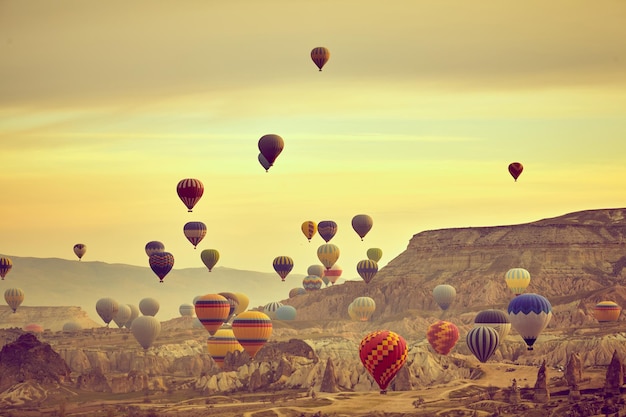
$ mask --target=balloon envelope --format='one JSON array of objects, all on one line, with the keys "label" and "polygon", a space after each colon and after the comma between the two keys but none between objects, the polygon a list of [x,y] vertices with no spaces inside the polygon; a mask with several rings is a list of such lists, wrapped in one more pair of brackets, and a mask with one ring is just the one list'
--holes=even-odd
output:
[{"label": "balloon envelope", "polygon": [[540,295],[532,293],[525,293],[514,298],[509,304],[507,311],[513,328],[517,331],[527,344],[529,350],[533,350],[533,345],[539,335],[549,323],[552,317],[552,308],[550,302],[544,297]]},{"label": "balloon envelope", "polygon": [[151,268],[160,280],[161,283],[163,280],[171,270],[174,264],[174,258],[172,254],[168,252],[157,252],[150,255],[149,260],[149,264]]},{"label": "balloon envelope", "polygon": [[79,260],[82,259],[82,258],[86,252],[86,245],[79,243],[74,245],[73,250],[75,254],[79,259]]},{"label": "balloon envelope", "polygon": [[0,257],[0,277],[1,277],[3,281],[5,277],[12,268],[13,265],[11,259],[7,257]]},{"label": "balloon envelope", "polygon": [[253,358],[271,336],[272,332],[272,320],[264,313],[256,311],[243,311],[233,320],[232,327],[234,334],[238,341],[246,352]]},{"label": "balloon envelope", "polygon": [[243,351],[243,348],[234,335],[232,328],[221,328],[216,331],[214,335],[209,337],[207,341],[207,347],[209,353],[220,370],[223,367],[225,358],[228,353],[239,352]]},{"label": "balloon envelope", "polygon": [[97,313],[105,323],[108,326],[110,322],[114,318],[117,313],[119,308],[119,304],[113,299],[108,297],[99,299],[96,304],[96,309]]},{"label": "balloon envelope", "polygon": [[261,137],[258,142],[258,147],[262,155],[267,161],[270,167],[274,164],[275,160],[282,151],[284,147],[284,143],[283,139],[279,135],[273,134],[268,134]]},{"label": "balloon envelope", "polygon": [[317,252],[317,256],[321,263],[325,266],[327,270],[331,268],[335,263],[338,259],[340,254],[340,250],[336,245],[327,243],[318,247]]},{"label": "balloon envelope", "polygon": [[280,277],[282,281],[285,281],[286,276],[290,273],[293,268],[294,264],[293,259],[287,256],[277,256],[273,261],[273,267],[274,269]]},{"label": "balloon envelope", "polygon": [[505,274],[505,281],[507,286],[516,296],[524,293],[530,282],[531,278],[530,273],[526,269],[522,268],[513,268],[508,270]]},{"label": "balloon envelope", "polygon": [[8,288],[4,293],[4,297],[6,302],[13,311],[14,314],[17,309],[22,303],[24,299],[25,295],[23,291],[19,288]]},{"label": "balloon envelope", "polygon": [[264,307],[263,312],[271,318],[269,319],[276,319],[276,312],[279,308],[283,306],[283,304],[279,302],[274,301],[274,302],[267,303]]},{"label": "balloon envelope", "polygon": [[211,273],[212,269],[216,264],[219,260],[220,256],[219,252],[215,249],[206,249],[201,252],[201,260]]},{"label": "balloon envelope", "polygon": [[456,296],[456,291],[454,287],[450,285],[446,284],[438,285],[433,289],[433,296],[435,300],[442,310],[447,310],[454,300]]},{"label": "balloon envelope", "polygon": [[282,305],[275,311],[275,315],[277,320],[284,320],[288,321],[295,320],[296,318],[297,312],[295,308],[295,307],[288,305]]},{"label": "balloon envelope", "polygon": [[372,260],[366,259],[368,260],[362,260],[357,263],[356,269],[358,273],[367,285],[374,277],[378,271],[378,266],[376,262]]},{"label": "balloon envelope", "polygon": [[217,293],[222,296],[228,300],[229,304],[229,313],[225,322],[229,322],[234,315],[239,304],[239,300],[236,294],[235,293],[227,292],[219,292],[221,293]]},{"label": "balloon envelope", "polygon": [[329,220],[319,221],[317,227],[319,235],[323,238],[325,242],[329,242],[335,235],[337,231],[338,227],[336,222]]},{"label": "balloon envelope", "polygon": [[302,223],[301,228],[302,232],[308,240],[310,242],[311,238],[317,233],[317,224],[313,221],[306,221]]},{"label": "balloon envelope", "polygon": [[378,248],[369,248],[366,253],[368,259],[370,259],[376,262],[379,262],[382,257],[383,254],[382,249]]},{"label": "balloon envelope", "polygon": [[622,308],[616,303],[612,301],[600,301],[594,308],[594,317],[600,322],[604,322],[617,321],[620,316]]},{"label": "balloon envelope", "polygon": [[452,349],[456,344],[459,338],[459,332],[458,328],[454,323],[447,321],[440,320],[428,326],[427,333],[427,339],[435,351],[436,352],[441,355],[448,355]]},{"label": "balloon envelope", "polygon": [[310,56],[312,60],[318,68],[320,72],[324,66],[328,61],[330,57],[330,51],[325,47],[316,47],[311,50]]},{"label": "balloon envelope", "polygon": [[195,314],[195,309],[194,305],[190,304],[181,304],[179,307],[179,312],[182,317],[191,317]]},{"label": "balloon envelope", "polygon": [[342,270],[341,266],[336,263],[335,263],[331,266],[332,267],[324,272],[324,277],[326,277],[333,286],[341,276],[343,271]]},{"label": "balloon envelope", "polygon": [[496,330],[487,326],[476,326],[470,330],[466,336],[466,343],[469,349],[480,362],[484,363],[493,355],[499,344],[499,336]]},{"label": "balloon envelope", "polygon": [[296,287],[298,288],[294,288],[289,291],[289,298],[292,298],[297,296],[306,294],[306,290],[305,289],[301,287]]},{"label": "balloon envelope", "polygon": [[158,319],[152,316],[139,316],[133,321],[130,329],[137,342],[146,350],[151,347],[161,331],[161,324]]},{"label": "balloon envelope", "polygon": [[158,312],[160,308],[160,303],[156,299],[149,297],[140,300],[139,305],[139,309],[142,314],[146,316],[155,316]]},{"label": "balloon envelope", "polygon": [[475,317],[473,325],[478,326],[482,325],[494,328],[498,333],[500,342],[503,342],[510,332],[511,324],[507,314],[503,311],[494,309],[480,311]]},{"label": "balloon envelope", "polygon": [[326,271],[324,266],[319,264],[314,264],[316,265],[310,265],[307,269],[307,275],[315,275],[321,278],[325,275],[325,271]]},{"label": "balloon envelope", "polygon": [[200,180],[192,178],[187,178],[179,181],[177,185],[177,193],[179,197],[184,204],[188,208],[188,212],[192,212],[192,210],[202,196],[204,191],[204,187],[202,182]]},{"label": "balloon envelope", "polygon": [[126,322],[130,319],[131,315],[131,310],[129,306],[125,304],[119,304],[118,306],[118,310],[113,319],[113,320],[118,327],[119,328],[121,328],[125,326]]},{"label": "balloon envelope", "polygon": [[145,251],[148,256],[150,256],[155,253],[159,252],[163,252],[165,251],[165,247],[163,243],[158,241],[151,241],[147,243],[145,247]]},{"label": "balloon envelope", "polygon": [[510,174],[514,179],[516,181],[521,174],[523,170],[523,165],[518,162],[514,162],[510,164],[509,163],[508,170]]},{"label": "balloon envelope", "polygon": [[233,293],[237,298],[238,302],[239,302],[235,309],[235,313],[233,314],[237,315],[243,312],[248,308],[249,304],[249,298],[246,294],[237,292]]},{"label": "balloon envelope", "polygon": [[224,296],[217,294],[207,294],[197,299],[195,303],[195,309],[196,315],[209,334],[212,335],[218,330],[227,319],[230,313],[230,303]]},{"label": "balloon envelope", "polygon": [[361,340],[359,348],[359,355],[362,363],[379,386],[381,393],[385,393],[388,386],[395,376],[405,363],[408,355],[408,349],[405,341],[403,337],[389,330],[381,330],[370,333]]},{"label": "balloon envelope", "polygon": [[184,225],[183,230],[185,237],[191,242],[195,249],[199,243],[203,240],[206,235],[207,231],[206,225],[203,222],[195,221],[193,222],[188,222]]},{"label": "balloon envelope", "polygon": [[360,214],[353,217],[351,222],[354,230],[360,237],[362,241],[363,239],[371,229],[373,225],[373,219],[368,215],[364,214]]},{"label": "balloon envelope", "polygon": [[137,306],[133,304],[127,304],[131,311],[131,315],[130,317],[125,324],[125,328],[130,329],[131,326],[133,321],[139,316],[140,312]]},{"label": "balloon envelope", "polygon": [[363,296],[354,299],[351,304],[352,308],[352,313],[356,318],[356,320],[363,321],[368,321],[371,317],[374,312],[375,312],[376,306],[375,300],[369,297]]}]

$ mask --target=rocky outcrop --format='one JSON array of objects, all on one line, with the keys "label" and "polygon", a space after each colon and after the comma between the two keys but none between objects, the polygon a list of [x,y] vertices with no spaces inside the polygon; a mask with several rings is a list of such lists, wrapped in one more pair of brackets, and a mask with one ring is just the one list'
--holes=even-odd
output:
[{"label": "rocky outcrop", "polygon": [[544,403],[550,401],[550,395],[547,384],[546,367],[546,363],[544,359],[538,371],[537,378],[534,388],[534,401]]},{"label": "rocky outcrop", "polygon": [[614,397],[619,396],[621,387],[624,381],[624,375],[621,357],[618,354],[617,350],[615,350],[612,357],[611,361],[607,369],[605,385],[604,389],[605,393],[605,397]]},{"label": "rocky outcrop", "polygon": [[576,353],[572,353],[569,359],[565,368],[565,373],[564,377],[569,388],[568,398],[570,402],[574,403],[580,400],[581,394],[579,389],[579,385],[582,379],[582,364],[579,355]]},{"label": "rocky outcrop", "polygon": [[323,378],[321,384],[320,388],[320,392],[336,393],[340,391],[338,387],[337,380],[333,363],[330,357],[327,360]]},{"label": "rocky outcrop", "polygon": [[34,381],[41,385],[66,383],[70,381],[70,369],[63,359],[53,350],[49,344],[40,342],[35,335],[28,333],[22,335],[15,341],[4,346],[0,352],[0,393],[16,384],[28,381]]}]

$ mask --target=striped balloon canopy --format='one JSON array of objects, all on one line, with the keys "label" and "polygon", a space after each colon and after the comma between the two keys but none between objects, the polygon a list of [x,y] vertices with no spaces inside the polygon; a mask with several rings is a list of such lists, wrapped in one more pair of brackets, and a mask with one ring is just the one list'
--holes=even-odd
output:
[{"label": "striped balloon canopy", "polygon": [[511,300],[507,310],[512,326],[520,335],[526,343],[529,350],[533,350],[533,345],[540,334],[549,323],[552,317],[552,308],[550,302],[544,297],[540,295],[532,293],[525,293],[518,296]]},{"label": "striped balloon canopy", "polygon": [[253,358],[271,336],[272,332],[272,320],[264,313],[257,311],[245,311],[236,316],[232,324],[233,333],[238,341],[246,352]]},{"label": "striped balloon canopy", "polygon": [[145,246],[145,251],[147,255],[147,256],[151,256],[153,254],[159,252],[163,252],[165,251],[165,247],[163,243],[159,241],[149,241]]},{"label": "striped balloon canopy", "polygon": [[376,305],[375,300],[370,297],[362,296],[354,299],[351,305],[351,309],[355,320],[362,321],[368,321],[376,309]]},{"label": "striped balloon canopy", "polygon": [[283,282],[287,276],[291,271],[293,269],[294,265],[293,259],[288,256],[277,256],[273,261],[273,267],[274,269],[280,277]]},{"label": "striped balloon canopy", "polygon": [[234,335],[232,328],[221,328],[216,331],[214,335],[210,336],[207,341],[207,346],[209,354],[220,369],[223,368],[225,358],[228,353],[241,352],[243,348]]},{"label": "striped balloon canopy", "polygon": [[362,363],[378,385],[382,394],[386,393],[387,388],[390,383],[406,361],[408,354],[408,349],[404,338],[392,331],[386,330],[381,330],[370,333],[361,340],[359,348],[359,355]]},{"label": "striped balloon canopy", "polygon": [[330,54],[329,50],[325,47],[316,47],[311,50],[310,56],[312,60],[318,68],[321,72],[323,67],[330,58]]},{"label": "striped balloon canopy", "polygon": [[229,309],[229,313],[227,318],[225,322],[229,322],[236,313],[235,313],[237,308],[239,304],[239,299],[235,293],[227,292],[220,292],[218,294],[224,297],[228,300],[230,308]]},{"label": "striped balloon canopy", "polygon": [[617,321],[620,316],[622,308],[616,303],[612,301],[600,301],[594,308],[594,316],[598,322],[606,322]]},{"label": "striped balloon canopy", "polygon": [[497,331],[491,327],[485,326],[476,326],[469,331],[466,336],[466,344],[470,350],[479,361],[483,363],[487,362],[496,350],[499,344],[499,335]]},{"label": "striped balloon canopy", "polygon": [[179,181],[177,185],[177,193],[179,197],[184,204],[188,208],[188,212],[192,212],[192,210],[202,196],[204,191],[204,187],[202,182],[200,180],[192,178],[187,178]]},{"label": "striped balloon canopy", "polygon": [[322,278],[319,277],[315,275],[309,275],[304,278],[302,282],[303,287],[305,291],[314,291],[319,290],[322,288],[323,282]]},{"label": "striped balloon canopy", "polygon": [[219,260],[220,256],[218,250],[214,249],[206,249],[201,252],[200,256],[202,261],[208,269],[209,272],[211,272],[213,267],[214,267]]},{"label": "striped balloon canopy", "polygon": [[23,291],[19,288],[8,288],[4,293],[4,297],[7,304],[13,311],[14,314],[17,309],[22,303],[24,301],[25,295]]},{"label": "striped balloon canopy", "polygon": [[0,277],[1,277],[3,281],[5,277],[12,268],[13,264],[11,259],[7,257],[0,257]]},{"label": "striped balloon canopy", "polygon": [[306,221],[302,223],[301,228],[302,232],[305,236],[309,242],[310,242],[312,238],[317,232],[317,224],[313,221]]},{"label": "striped balloon canopy", "polygon": [[199,243],[203,240],[207,233],[207,229],[206,225],[202,222],[196,221],[188,222],[184,225],[183,230],[185,237],[191,242],[195,250]]},{"label": "striped balloon canopy", "polygon": [[195,304],[195,309],[196,315],[204,327],[209,333],[210,335],[214,335],[217,331],[227,319],[230,313],[231,306],[229,301],[223,296],[219,294],[206,294],[196,299]]},{"label": "striped balloon canopy", "polygon": [[369,259],[365,259],[367,260],[362,260],[357,263],[356,269],[358,273],[367,285],[374,278],[378,271],[378,267],[377,262]]},{"label": "striped balloon canopy", "polygon": [[427,333],[427,339],[432,347],[439,355],[448,355],[452,349],[456,344],[459,338],[459,332],[458,328],[454,323],[447,321],[440,320],[428,326]]},{"label": "striped balloon canopy", "polygon": [[150,255],[149,260],[149,264],[154,273],[156,274],[162,284],[164,279],[173,267],[174,263],[174,258],[172,254],[168,252],[157,252]]},{"label": "striped balloon canopy", "polygon": [[317,256],[320,261],[326,268],[328,271],[336,263],[340,255],[340,251],[338,247],[333,244],[327,243],[318,247],[317,252]]},{"label": "striped balloon canopy", "polygon": [[501,344],[509,334],[511,327],[511,323],[508,316],[504,311],[495,309],[488,309],[479,312],[475,317],[474,321],[474,325],[477,326],[483,325],[494,328],[499,334],[499,337]]},{"label": "striped balloon canopy", "polygon": [[531,278],[530,273],[526,269],[522,268],[513,268],[508,270],[505,274],[505,281],[508,288],[517,296],[525,292],[526,288],[529,286]]},{"label": "striped balloon canopy", "polygon": [[272,319],[276,319],[276,312],[279,308],[283,306],[283,304],[277,301],[267,303],[264,307],[262,311]]},{"label": "striped balloon canopy", "polygon": [[436,302],[442,310],[447,310],[456,298],[456,289],[452,286],[448,284],[442,284],[436,286],[433,290],[433,297]]}]

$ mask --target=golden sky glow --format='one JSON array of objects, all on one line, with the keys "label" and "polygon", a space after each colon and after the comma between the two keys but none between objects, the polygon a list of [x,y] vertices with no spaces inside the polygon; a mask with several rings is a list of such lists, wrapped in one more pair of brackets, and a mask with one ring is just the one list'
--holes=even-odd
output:
[{"label": "golden sky glow", "polygon": [[[316,247],[325,242],[317,235],[310,245],[300,231],[302,221],[336,220],[340,229],[333,241],[343,251],[338,261],[348,278],[356,276],[355,266],[370,246],[383,248],[382,266],[405,249],[412,234],[431,229],[523,223],[585,209],[626,206],[626,3],[622,1],[394,1],[176,1],[60,1],[0,0],[0,185],[4,195],[0,207],[0,253],[17,256],[74,258],[72,246],[80,241],[89,247],[84,259],[147,266],[144,243],[160,239],[176,259],[175,268],[201,266],[200,250],[214,247],[222,253],[218,266],[271,272],[274,256],[292,256],[297,274],[317,262]],[[280,134],[286,147],[267,174],[257,162],[257,139],[268,133]],[[176,182],[188,177],[201,179],[206,193],[191,214],[176,196]],[[209,234],[195,251],[181,231],[187,221],[204,221]],[[352,217],[362,212],[373,216],[374,227],[362,243],[349,224]],[[328,47],[332,56],[321,74],[310,59],[309,51],[318,45]],[[526,167],[516,184],[508,174],[507,165],[517,160]]]}]

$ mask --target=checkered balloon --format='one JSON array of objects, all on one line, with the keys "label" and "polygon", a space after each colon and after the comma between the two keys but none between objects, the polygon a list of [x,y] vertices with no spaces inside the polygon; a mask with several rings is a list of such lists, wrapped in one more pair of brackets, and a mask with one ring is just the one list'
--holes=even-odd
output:
[{"label": "checkered balloon", "polygon": [[408,354],[408,349],[405,341],[403,337],[391,331],[385,330],[372,332],[363,338],[360,344],[360,357],[361,361],[367,370],[377,383],[381,390],[381,394],[386,392],[386,388],[406,361]]}]

